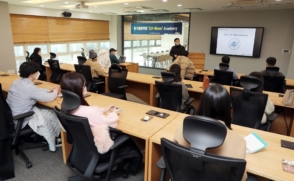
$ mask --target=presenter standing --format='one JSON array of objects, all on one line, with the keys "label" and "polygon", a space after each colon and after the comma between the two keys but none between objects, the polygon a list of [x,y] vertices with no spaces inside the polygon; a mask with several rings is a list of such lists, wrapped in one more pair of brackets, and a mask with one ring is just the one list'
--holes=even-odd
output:
[{"label": "presenter standing", "polygon": [[180,40],[179,38],[175,38],[174,40],[175,46],[172,47],[170,51],[170,56],[174,57],[173,58],[173,63],[174,61],[181,52],[185,50],[185,47],[181,45],[180,44]]}]

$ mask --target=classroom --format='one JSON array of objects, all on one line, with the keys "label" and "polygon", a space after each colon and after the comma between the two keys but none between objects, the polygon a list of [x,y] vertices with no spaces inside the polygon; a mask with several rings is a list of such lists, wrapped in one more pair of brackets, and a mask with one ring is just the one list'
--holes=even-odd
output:
[{"label": "classroom", "polygon": [[1,25],[0,42],[0,144],[0,180],[23,181],[48,180],[60,181],[64,180],[163,181],[171,180],[202,181],[208,180],[219,181],[289,181],[294,180],[294,7],[294,0],[224,0],[212,1],[190,0],[89,0],[85,1],[69,0],[0,0],[0,21]]}]

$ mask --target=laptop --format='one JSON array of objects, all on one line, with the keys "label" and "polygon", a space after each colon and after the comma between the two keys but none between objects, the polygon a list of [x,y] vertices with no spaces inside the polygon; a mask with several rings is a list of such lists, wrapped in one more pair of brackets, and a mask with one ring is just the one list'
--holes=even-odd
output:
[{"label": "laptop", "polygon": [[126,61],[126,57],[124,56],[120,56],[119,59],[119,63],[124,63]]}]

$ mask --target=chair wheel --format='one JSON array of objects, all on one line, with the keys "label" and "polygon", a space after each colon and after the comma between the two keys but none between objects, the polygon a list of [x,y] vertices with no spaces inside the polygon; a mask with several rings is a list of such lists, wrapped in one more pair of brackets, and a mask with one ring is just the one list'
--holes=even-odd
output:
[{"label": "chair wheel", "polygon": [[26,163],[26,166],[28,169],[32,167],[32,163],[31,162],[27,162],[29,163]]},{"label": "chair wheel", "polygon": [[47,149],[49,148],[48,145],[44,146],[42,148],[43,151],[49,150]]},{"label": "chair wheel", "polygon": [[129,177],[128,173],[126,173],[122,175],[123,180],[124,179],[128,179],[128,175]]}]

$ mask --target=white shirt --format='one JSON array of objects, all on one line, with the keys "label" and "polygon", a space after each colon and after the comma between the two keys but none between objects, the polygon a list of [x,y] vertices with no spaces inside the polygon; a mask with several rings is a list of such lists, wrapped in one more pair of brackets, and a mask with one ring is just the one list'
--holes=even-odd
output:
[{"label": "white shirt", "polygon": [[98,62],[101,66],[102,68],[108,70],[110,68],[111,64],[111,63],[108,50],[102,49],[104,50],[100,50],[99,53]]}]

